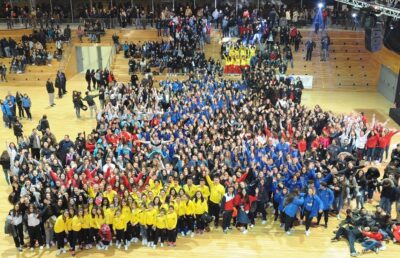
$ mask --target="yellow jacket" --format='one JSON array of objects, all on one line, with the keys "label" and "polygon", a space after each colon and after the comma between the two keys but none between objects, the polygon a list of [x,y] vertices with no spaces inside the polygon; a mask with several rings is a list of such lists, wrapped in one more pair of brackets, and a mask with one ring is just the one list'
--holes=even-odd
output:
[{"label": "yellow jacket", "polygon": [[62,215],[60,215],[56,220],[54,226],[54,231],[55,233],[59,233],[63,232],[67,230],[66,221],[66,219],[65,221]]},{"label": "yellow jacket", "polygon": [[83,215],[85,216],[80,216],[78,217],[81,223],[81,227],[84,229],[89,229],[90,227],[90,217],[92,217],[88,214]]},{"label": "yellow jacket", "polygon": [[90,228],[100,229],[98,228],[100,228],[98,224],[97,223],[96,216],[94,217],[91,215],[89,215],[89,222]]},{"label": "yellow jacket", "polygon": [[151,191],[155,194],[153,195],[158,195],[162,188],[162,184],[159,180],[159,183],[156,187],[154,180],[152,179],[149,180],[149,184]]},{"label": "yellow jacket", "polygon": [[81,230],[82,226],[81,222],[78,216],[76,215],[71,219],[72,231],[80,232],[79,231]]},{"label": "yellow jacket", "polygon": [[156,216],[156,228],[161,229],[165,229],[166,227],[166,215],[162,215],[160,214]]},{"label": "yellow jacket", "polygon": [[204,185],[205,186],[200,186],[199,184],[198,189],[198,191],[200,191],[205,199],[207,200],[208,199],[210,195],[210,191],[208,186]]},{"label": "yellow jacket", "polygon": [[111,192],[105,191],[104,191],[102,195],[103,195],[103,198],[107,198],[110,204],[111,203],[112,203],[114,199],[114,198],[117,194],[117,192],[113,190],[109,191]]},{"label": "yellow jacket", "polygon": [[177,202],[177,207],[176,212],[178,216],[182,216],[186,215],[186,203],[182,201],[181,200],[178,204]]},{"label": "yellow jacket", "polygon": [[105,210],[104,208],[105,223],[109,225],[113,224],[114,214],[115,216],[115,210],[110,208],[106,208]]},{"label": "yellow jacket", "polygon": [[186,183],[183,187],[184,190],[187,195],[189,195],[190,198],[193,198],[195,194],[198,190],[198,187],[197,186],[192,184],[190,187],[189,187]]},{"label": "yellow jacket", "polygon": [[71,231],[72,229],[72,217],[71,219],[70,217],[66,219],[66,227],[67,231]]},{"label": "yellow jacket", "polygon": [[216,204],[218,204],[221,202],[222,198],[225,193],[225,191],[224,187],[220,184],[215,184],[207,174],[206,179],[207,180],[209,187],[210,185],[210,201]]},{"label": "yellow jacket", "polygon": [[193,201],[189,200],[184,204],[186,205],[185,210],[185,215],[192,216],[190,215],[194,215],[195,208],[194,205]]},{"label": "yellow jacket", "polygon": [[175,229],[177,224],[177,214],[175,212],[169,213],[171,212],[167,213],[166,218],[166,228],[169,230]]},{"label": "yellow jacket", "polygon": [[156,209],[152,208],[153,209],[149,209],[145,211],[145,224],[149,226],[153,226],[156,222],[156,218],[157,214],[158,211]]},{"label": "yellow jacket", "polygon": [[195,200],[193,201],[194,205],[194,213],[197,215],[201,215],[205,213],[206,212],[208,212],[208,206],[206,201],[201,201],[200,199],[196,201]]},{"label": "yellow jacket", "polygon": [[126,230],[126,226],[127,226],[126,220],[123,215],[118,215],[120,216],[115,216],[114,218],[113,225],[113,229],[116,230],[124,230],[124,231]]},{"label": "yellow jacket", "polygon": [[132,225],[136,225],[136,224],[140,223],[140,218],[141,210],[139,209],[135,209],[133,210],[132,210],[131,214],[130,221]]},{"label": "yellow jacket", "polygon": [[130,218],[131,214],[131,208],[128,206],[122,206],[121,212],[124,217],[129,218]]},{"label": "yellow jacket", "polygon": [[146,211],[144,210],[139,210],[138,215],[138,219],[140,224],[142,225],[146,225]]}]

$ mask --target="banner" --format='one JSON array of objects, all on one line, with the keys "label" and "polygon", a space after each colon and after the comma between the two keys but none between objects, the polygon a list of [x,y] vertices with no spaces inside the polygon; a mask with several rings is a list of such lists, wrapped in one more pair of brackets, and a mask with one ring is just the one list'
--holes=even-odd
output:
[{"label": "banner", "polygon": [[289,75],[289,78],[292,80],[294,80],[299,77],[303,84],[305,90],[306,89],[312,89],[313,83],[313,76],[309,75]]}]

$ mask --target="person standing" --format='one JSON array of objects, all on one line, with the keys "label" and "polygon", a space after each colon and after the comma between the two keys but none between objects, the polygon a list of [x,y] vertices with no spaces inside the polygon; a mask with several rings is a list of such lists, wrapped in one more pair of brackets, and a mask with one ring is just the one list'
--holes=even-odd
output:
[{"label": "person standing", "polygon": [[39,134],[38,133],[37,129],[33,129],[32,132],[31,137],[30,135],[29,140],[32,156],[34,159],[39,160],[40,158],[41,140],[41,138]]},{"label": "person standing", "polygon": [[217,229],[218,226],[220,210],[220,204],[223,197],[225,193],[225,189],[224,189],[223,185],[220,184],[220,180],[218,176],[214,174],[214,178],[212,182],[207,170],[207,174],[206,179],[208,184],[210,188],[210,194],[208,208],[209,206],[209,211],[210,215],[214,217],[214,225]]},{"label": "person standing", "polygon": [[57,74],[55,81],[55,86],[58,90],[58,96],[61,100],[63,94],[62,91],[61,79],[58,73]]},{"label": "person standing", "polygon": [[314,41],[311,39],[310,39],[306,42],[305,47],[306,45],[306,61],[311,61],[312,55],[313,50],[316,45]]},{"label": "person standing", "polygon": [[55,105],[54,100],[54,91],[55,91],[53,82],[49,78],[46,83],[46,89],[49,96],[49,103],[52,108]]},{"label": "person standing", "polygon": [[85,79],[87,83],[87,90],[90,91],[91,91],[91,81],[92,81],[90,69],[87,69],[85,76]]},{"label": "person standing", "polygon": [[32,104],[30,99],[28,95],[26,94],[24,94],[22,98],[22,105],[27,115],[27,119],[32,120],[32,116],[30,111],[31,105]]},{"label": "person standing", "polygon": [[22,104],[22,101],[23,97],[21,93],[17,92],[16,95],[16,102],[18,109],[18,117],[21,118],[25,118],[24,111]]},{"label": "person standing", "polygon": [[94,103],[94,98],[100,96],[98,95],[89,95],[89,93],[87,90],[85,94],[86,95],[84,99],[82,100],[85,100],[88,104],[90,111],[90,118],[93,118],[93,112],[94,110],[97,114],[97,107],[95,101]]},{"label": "person standing", "polygon": [[6,76],[7,74],[7,68],[5,64],[1,64],[3,65],[0,65],[0,69],[1,81],[9,82],[8,81]]},{"label": "person standing", "polygon": [[80,92],[75,92],[74,90],[73,95],[73,101],[74,107],[76,111],[76,114],[77,118],[80,118],[80,111],[82,107],[82,101]]}]

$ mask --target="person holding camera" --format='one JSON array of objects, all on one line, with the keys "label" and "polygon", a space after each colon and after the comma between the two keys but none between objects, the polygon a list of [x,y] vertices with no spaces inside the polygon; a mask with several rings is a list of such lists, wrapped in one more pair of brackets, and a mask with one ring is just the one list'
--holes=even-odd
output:
[{"label": "person holding camera", "polygon": [[75,110],[77,119],[78,118],[80,118],[80,111],[82,107],[83,109],[83,104],[81,96],[81,92],[75,91],[73,93],[73,103]]}]

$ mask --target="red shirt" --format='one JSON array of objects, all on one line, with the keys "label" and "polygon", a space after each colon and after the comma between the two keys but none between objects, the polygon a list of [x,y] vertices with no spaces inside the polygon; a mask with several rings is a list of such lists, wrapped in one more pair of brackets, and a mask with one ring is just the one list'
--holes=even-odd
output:
[{"label": "red shirt", "polygon": [[375,134],[375,135],[370,137],[370,138],[367,139],[366,147],[369,149],[375,148],[377,146],[379,139],[379,135]]},{"label": "red shirt", "polygon": [[378,240],[376,241],[381,241],[383,239],[383,235],[379,232],[369,232],[363,231],[362,234],[367,237],[373,239]]},{"label": "red shirt", "polygon": [[307,145],[306,141],[303,139],[301,140],[300,140],[298,144],[298,148],[301,153],[304,153],[306,151]]}]

